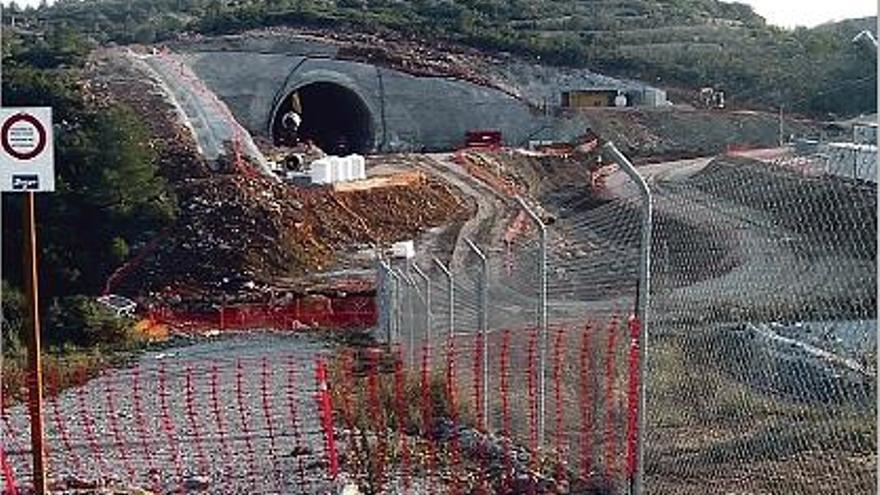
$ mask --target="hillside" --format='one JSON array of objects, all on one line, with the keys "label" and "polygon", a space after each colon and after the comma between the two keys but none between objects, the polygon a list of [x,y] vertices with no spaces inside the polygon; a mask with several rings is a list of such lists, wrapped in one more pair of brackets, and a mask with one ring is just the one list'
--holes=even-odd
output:
[{"label": "hillside", "polygon": [[503,0],[472,0],[453,2],[438,0],[257,0],[235,1],[174,0],[90,0],[82,2],[62,2],[36,10],[12,11],[17,24],[39,32],[50,26],[66,26],[83,31],[99,42],[155,42],[173,38],[184,32],[219,34],[269,26],[317,27],[393,34],[424,41],[454,42],[490,51],[537,58],[548,64],[588,67],[617,76],[641,79],[666,87],[691,90],[710,85],[725,89],[733,106],[776,108],[780,106],[810,115],[839,117],[863,113],[876,107],[876,71],[850,43],[853,36],[869,25],[877,25],[872,18],[787,32],[770,26],[747,5],[711,0]]}]

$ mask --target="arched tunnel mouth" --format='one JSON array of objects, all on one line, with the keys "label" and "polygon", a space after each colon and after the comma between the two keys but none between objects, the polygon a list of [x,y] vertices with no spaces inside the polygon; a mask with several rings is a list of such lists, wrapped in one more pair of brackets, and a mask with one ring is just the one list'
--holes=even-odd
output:
[{"label": "arched tunnel mouth", "polygon": [[[369,109],[358,94],[342,85],[331,82],[315,82],[303,86],[288,94],[276,110],[272,125],[272,137],[275,145],[293,146],[299,143],[312,142],[327,153],[341,156],[353,153],[364,153],[370,151],[373,145],[373,120]],[[301,123],[296,131],[289,118],[284,118],[299,105],[301,112]]]}]

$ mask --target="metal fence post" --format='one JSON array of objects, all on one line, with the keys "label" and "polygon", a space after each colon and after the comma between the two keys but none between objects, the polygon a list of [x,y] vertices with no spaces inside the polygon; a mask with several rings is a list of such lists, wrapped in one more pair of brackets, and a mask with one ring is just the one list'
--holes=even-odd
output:
[{"label": "metal fence post", "polygon": [[637,462],[637,469],[632,483],[631,494],[640,495],[644,490],[644,445],[646,414],[646,375],[648,352],[648,315],[650,306],[652,225],[653,221],[653,201],[651,192],[647,183],[626,156],[619,151],[612,142],[607,142],[603,147],[603,153],[608,158],[616,162],[621,168],[638,187],[642,200],[642,213],[639,278],[636,296],[636,315],[641,324],[641,331],[639,341],[639,396]]},{"label": "metal fence post", "polygon": [[389,287],[388,296],[388,301],[389,307],[388,314],[389,324],[387,337],[390,345],[392,346],[400,341],[401,315],[400,292],[400,279],[394,271],[391,265],[386,262],[387,273],[391,283]]},{"label": "metal fence post", "polygon": [[539,228],[540,240],[539,269],[539,296],[537,320],[538,327],[541,332],[539,355],[539,363],[540,373],[539,378],[538,445],[543,447],[545,442],[546,422],[546,388],[547,368],[546,364],[548,341],[548,314],[547,289],[548,285],[547,278],[547,229],[540,216],[529,207],[522,197],[517,197],[519,204]]},{"label": "metal fence post", "polygon": [[386,342],[390,348],[392,344],[393,312],[393,274],[390,268],[385,261],[381,259],[377,261],[377,287],[378,309],[378,324],[380,333],[385,336]]},{"label": "metal fence post", "polygon": [[406,289],[406,301],[409,317],[407,321],[408,325],[408,356],[410,367],[415,367],[415,323],[413,303],[413,292],[417,290],[415,282],[406,272],[399,271],[398,276]]},{"label": "metal fence post", "polygon": [[403,316],[402,291],[403,281],[398,273],[393,270],[391,272],[393,278],[394,284],[394,343],[401,343],[401,334],[403,323]]},{"label": "metal fence post", "polygon": [[431,299],[431,281],[424,271],[419,268],[417,264],[413,263],[412,267],[413,271],[425,282],[423,301],[425,306],[424,318],[425,328],[425,338],[427,342],[426,351],[428,354],[428,361],[430,364],[430,358],[432,339],[432,333],[431,326],[432,322]]},{"label": "metal fence post", "polygon": [[488,408],[489,404],[488,395],[489,388],[488,384],[489,374],[488,366],[489,362],[488,357],[488,300],[489,296],[488,275],[488,260],[486,256],[478,246],[469,239],[465,239],[466,243],[481,261],[481,274],[479,296],[480,294],[480,301],[478,315],[478,324],[482,339],[481,362],[483,378],[482,384],[483,402],[483,423],[488,431],[489,427],[489,413]]},{"label": "metal fence post", "polygon": [[448,313],[448,335],[450,339],[454,337],[454,326],[455,320],[454,313],[455,315],[454,307],[455,303],[454,286],[454,279],[452,271],[444,265],[441,261],[434,257],[434,263],[444,274],[447,277],[449,290],[448,299],[449,308]]}]

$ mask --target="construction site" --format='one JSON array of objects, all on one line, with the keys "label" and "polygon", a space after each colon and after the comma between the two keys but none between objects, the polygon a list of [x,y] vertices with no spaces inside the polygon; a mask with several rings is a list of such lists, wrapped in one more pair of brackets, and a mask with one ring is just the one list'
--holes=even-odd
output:
[{"label": "construction site", "polygon": [[[54,393],[50,369],[47,413],[50,479],[56,493],[775,493],[779,494],[872,493],[876,490],[876,248],[877,236],[876,132],[843,128],[830,137],[825,122],[723,106],[725,94],[700,106],[676,101],[657,86],[476,51],[317,30],[277,28],[227,36],[182,38],[166,44],[100,48],[88,58],[88,90],[95,101],[123,101],[148,123],[164,175],[177,194],[181,215],[110,276],[104,293],[132,300],[162,347]],[[5,493],[31,493],[26,405],[12,402],[3,411]]]}]

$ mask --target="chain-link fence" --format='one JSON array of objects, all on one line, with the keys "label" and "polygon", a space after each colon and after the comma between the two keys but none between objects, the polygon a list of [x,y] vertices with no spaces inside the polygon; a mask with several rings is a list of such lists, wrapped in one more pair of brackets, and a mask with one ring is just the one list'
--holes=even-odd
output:
[{"label": "chain-link fence", "polygon": [[[402,286],[418,303],[403,313],[416,324],[397,327],[397,343],[444,348],[456,366],[455,383],[475,412],[474,425],[526,449],[552,465],[556,480],[600,479],[620,492],[639,491],[634,480],[644,474],[648,493],[871,493],[875,490],[876,316],[876,186],[861,169],[850,175],[812,167],[807,174],[789,159],[760,160],[728,156],[639,167],[653,198],[649,294],[640,275],[645,202],[636,182],[612,164],[601,188],[573,187],[540,197],[543,208],[527,204],[515,212],[535,211],[538,223],[546,223],[546,307],[542,305],[541,238],[533,218],[518,212],[505,219],[504,249],[492,249],[491,235],[455,251],[451,261],[415,260],[428,280]],[[646,395],[644,433],[639,427],[639,367],[645,364]],[[639,318],[639,301],[651,296],[644,328]],[[639,359],[644,329],[650,332],[647,360]],[[639,472],[639,440],[644,441],[643,471]],[[401,280],[413,271],[404,264],[396,269]],[[384,309],[395,315],[401,306]]]},{"label": "chain-link fence", "polygon": [[652,334],[648,378],[647,475],[651,493],[875,493],[876,456],[876,182],[860,180],[830,170],[807,174],[785,161],[770,163],[726,157],[676,172],[648,167],[643,173],[652,178],[655,203],[654,300],[650,325]]},{"label": "chain-link fence", "polygon": [[553,211],[518,198],[505,199],[505,213],[495,215],[494,223],[463,237],[451,253],[436,257],[434,253],[417,253],[413,260],[380,262],[380,335],[402,345],[409,365],[417,367],[419,353],[431,348],[433,370],[446,369],[460,402],[472,415],[467,426],[496,435],[502,459],[505,444],[512,453],[518,446],[551,486],[607,487],[621,493],[630,489],[635,475],[638,445],[639,353],[640,324],[635,313],[639,283],[640,240],[643,197],[630,178],[624,177],[613,183],[613,194],[603,198],[583,187],[553,199]]}]

